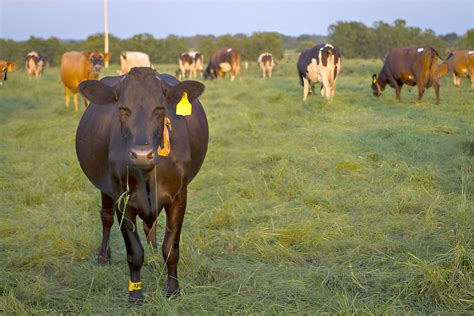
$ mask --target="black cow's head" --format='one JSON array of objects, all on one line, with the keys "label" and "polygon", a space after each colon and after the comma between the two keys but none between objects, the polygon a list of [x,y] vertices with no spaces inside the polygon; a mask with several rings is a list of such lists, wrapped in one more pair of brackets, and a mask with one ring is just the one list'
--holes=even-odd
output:
[{"label": "black cow's head", "polygon": [[217,68],[214,62],[210,61],[203,74],[204,79],[217,79]]},{"label": "black cow's head", "polygon": [[371,86],[373,93],[373,95],[378,97],[379,96],[381,95],[381,88],[378,82],[378,80],[376,74],[373,74],[372,78],[372,82]]},{"label": "black cow's head", "polygon": [[171,116],[175,116],[176,106],[186,92],[189,102],[193,102],[204,90],[204,85],[196,81],[183,81],[174,86],[169,85],[157,77],[157,73],[153,69],[146,67],[133,68],[116,86],[111,87],[98,80],[88,80],[81,83],[79,89],[82,95],[94,104],[101,105],[117,104],[119,111],[118,120],[120,121],[121,139],[120,147],[125,149],[127,164],[148,171],[152,169],[157,162],[158,155],[169,146],[166,133],[171,133],[170,128],[166,131],[166,124]]}]

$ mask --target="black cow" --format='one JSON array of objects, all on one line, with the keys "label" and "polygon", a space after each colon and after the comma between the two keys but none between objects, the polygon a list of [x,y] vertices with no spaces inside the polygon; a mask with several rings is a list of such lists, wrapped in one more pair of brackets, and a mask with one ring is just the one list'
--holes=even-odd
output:
[{"label": "black cow", "polygon": [[[129,285],[129,301],[133,303],[143,302],[140,273],[144,257],[144,251],[137,232],[136,217],[141,218],[148,241],[156,248],[155,226],[157,218],[163,207],[167,215],[165,234],[162,251],[168,270],[168,277],[165,293],[168,296],[179,293],[177,270],[181,229],[187,201],[187,186],[198,172],[205,158],[208,142],[208,123],[202,106],[197,98],[204,91],[204,85],[195,81],[179,81],[171,75],[159,74],[147,67],[134,68],[126,75],[82,82],[79,87],[80,93],[91,102],[79,124],[76,136],[76,151],[82,169],[91,182],[101,191],[102,201],[101,217],[103,228],[103,237],[98,260],[100,264],[110,263],[109,235],[115,211],[126,246],[131,281]],[[180,105],[189,106],[188,110],[192,110],[192,114],[185,116],[178,115]]]}]

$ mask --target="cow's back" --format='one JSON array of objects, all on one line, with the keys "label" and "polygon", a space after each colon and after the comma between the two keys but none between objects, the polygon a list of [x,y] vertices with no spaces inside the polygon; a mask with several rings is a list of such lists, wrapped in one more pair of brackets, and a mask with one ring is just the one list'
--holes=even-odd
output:
[{"label": "cow's back", "polygon": [[61,79],[65,86],[74,92],[78,92],[78,87],[80,83],[85,80],[92,79],[92,64],[88,58],[87,53],[75,51],[63,53],[61,60],[60,73]]}]

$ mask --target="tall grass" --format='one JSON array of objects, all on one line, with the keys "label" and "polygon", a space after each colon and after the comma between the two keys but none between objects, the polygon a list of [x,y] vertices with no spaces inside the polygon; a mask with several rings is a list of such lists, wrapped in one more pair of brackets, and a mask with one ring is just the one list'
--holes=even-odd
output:
[{"label": "tall grass", "polygon": [[[124,245],[116,222],[111,235],[112,265],[103,268],[95,264],[101,234],[99,193],[84,176],[75,158],[74,137],[80,114],[64,108],[63,93],[57,69],[48,69],[40,82],[27,81],[25,72],[15,71],[0,89],[0,252],[0,290],[0,313],[163,313],[167,314],[282,313],[432,313],[473,311],[473,191],[474,92],[465,81],[461,88],[454,88],[448,78],[442,80],[440,107],[435,105],[434,91],[428,90],[421,104],[415,105],[416,91],[403,90],[401,103],[395,101],[394,92],[388,88],[381,98],[372,98],[369,86],[371,74],[379,70],[380,62],[359,60],[344,61],[334,100],[327,104],[319,94],[302,103],[302,89],[298,84],[293,58],[287,57],[278,63],[272,79],[261,79],[254,65],[244,74],[244,81],[206,82],[206,91],[201,99],[209,119],[210,133],[209,151],[201,172],[189,187],[187,215],[184,222],[179,270],[182,296],[168,301],[162,294],[167,275],[162,257],[147,248],[143,278],[146,300],[142,308],[130,308],[127,303],[128,270]],[[174,65],[157,65],[158,71],[173,73]],[[158,221],[158,235],[163,235],[164,215]]]}]

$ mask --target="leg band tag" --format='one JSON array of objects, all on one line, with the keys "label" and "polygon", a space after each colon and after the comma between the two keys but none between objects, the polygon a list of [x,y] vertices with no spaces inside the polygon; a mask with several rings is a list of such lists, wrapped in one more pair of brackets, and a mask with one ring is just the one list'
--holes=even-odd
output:
[{"label": "leg band tag", "polygon": [[128,289],[130,292],[133,291],[141,290],[142,288],[142,282],[135,282],[129,281],[129,284]]}]

